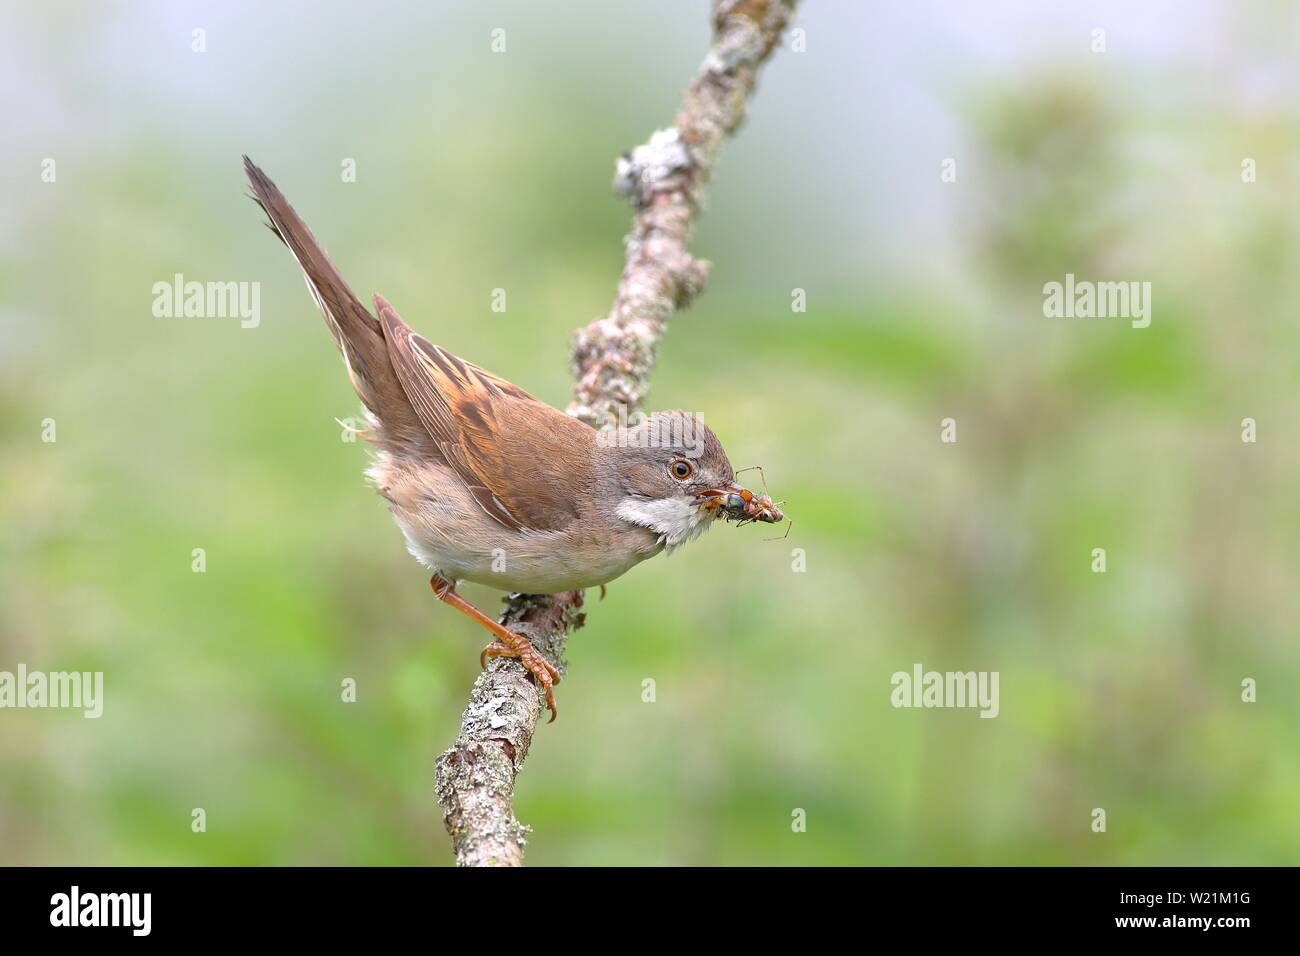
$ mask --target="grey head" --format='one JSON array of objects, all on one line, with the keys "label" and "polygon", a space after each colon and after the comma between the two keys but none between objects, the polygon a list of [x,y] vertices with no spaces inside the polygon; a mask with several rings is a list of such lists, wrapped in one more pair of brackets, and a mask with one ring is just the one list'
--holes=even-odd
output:
[{"label": "grey head", "polygon": [[603,432],[598,439],[601,509],[619,520],[651,530],[669,551],[701,534],[720,513],[729,496],[740,490],[734,481],[734,471],[720,441],[699,416],[676,410],[655,413],[634,427]]}]

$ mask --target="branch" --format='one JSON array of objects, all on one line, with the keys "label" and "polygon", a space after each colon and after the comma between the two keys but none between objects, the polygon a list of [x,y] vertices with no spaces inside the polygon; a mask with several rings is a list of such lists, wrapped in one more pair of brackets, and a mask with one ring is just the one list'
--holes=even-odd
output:
[{"label": "branch", "polygon": [[[655,132],[648,141],[618,159],[614,187],[635,209],[632,231],[627,237],[625,265],[611,312],[576,332],[572,352],[575,397],[567,412],[597,429],[612,428],[642,408],[659,341],[673,312],[687,307],[705,288],[710,264],[692,257],[686,245],[723,140],[740,125],[759,70],[779,41],[798,0],[713,0],[713,44],[686,93],[675,125]],[[436,761],[436,791],[459,866],[521,866],[528,829],[517,821],[512,808],[514,780],[526,757],[542,708],[541,695],[520,663],[496,657],[475,682],[456,743]],[[583,591],[546,596],[511,594],[501,623],[526,636],[564,675],[567,634],[583,624]]]}]

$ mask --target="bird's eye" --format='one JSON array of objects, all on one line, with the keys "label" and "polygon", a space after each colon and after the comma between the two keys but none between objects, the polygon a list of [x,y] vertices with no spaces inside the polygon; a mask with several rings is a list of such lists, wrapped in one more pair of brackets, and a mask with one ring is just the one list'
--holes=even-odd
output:
[{"label": "bird's eye", "polygon": [[686,480],[693,474],[694,469],[691,463],[685,460],[676,460],[670,466],[670,470],[673,476],[679,480]]}]

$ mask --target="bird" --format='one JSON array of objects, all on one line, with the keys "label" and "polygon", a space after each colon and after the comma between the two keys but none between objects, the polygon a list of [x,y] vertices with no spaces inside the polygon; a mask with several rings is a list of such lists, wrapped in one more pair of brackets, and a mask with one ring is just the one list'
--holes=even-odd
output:
[{"label": "bird", "polygon": [[357,432],[376,449],[366,476],[387,504],[411,555],[433,572],[429,583],[438,599],[480,623],[493,637],[480,655],[480,665],[495,656],[517,658],[538,685],[553,721],[557,715],[553,689],[560,674],[526,637],[503,626],[457,592],[458,583],[468,581],[519,593],[548,594],[605,585],[644,560],[694,540],[716,519],[775,523],[784,517],[776,503],[741,486],[721,442],[700,416],[678,410],[657,412],[630,427],[602,433],[414,332],[383,296],[375,293],[373,315],[357,298],[316,238],[268,176],[244,155],[246,177],[271,229],[292,253],[342,357],[350,382],[362,403],[366,426]]}]

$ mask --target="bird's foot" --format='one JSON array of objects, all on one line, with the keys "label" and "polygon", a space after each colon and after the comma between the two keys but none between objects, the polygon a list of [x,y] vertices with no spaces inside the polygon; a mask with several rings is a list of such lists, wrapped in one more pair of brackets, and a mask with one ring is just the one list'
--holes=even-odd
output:
[{"label": "bird's foot", "polygon": [[532,676],[537,684],[543,689],[546,705],[552,714],[548,723],[556,719],[557,714],[552,687],[561,680],[558,671],[536,650],[528,639],[509,631],[512,640],[508,643],[504,640],[490,643],[482,651],[480,657],[480,665],[485,668],[488,657],[503,657],[517,659]]},{"label": "bird's foot", "polygon": [[455,592],[455,581],[435,572],[429,583],[439,600],[456,608],[486,628],[498,638],[483,649],[480,658],[481,667],[486,667],[486,658],[499,656],[518,659],[543,690],[547,707],[551,712],[550,722],[554,721],[557,715],[552,688],[560,679],[558,671],[536,650],[528,639],[508,629],[488,616],[481,610]]}]

